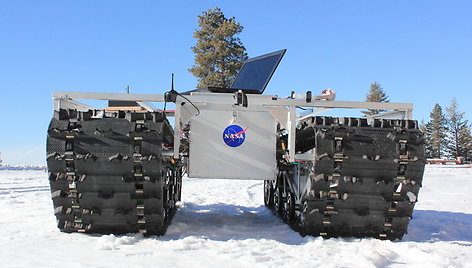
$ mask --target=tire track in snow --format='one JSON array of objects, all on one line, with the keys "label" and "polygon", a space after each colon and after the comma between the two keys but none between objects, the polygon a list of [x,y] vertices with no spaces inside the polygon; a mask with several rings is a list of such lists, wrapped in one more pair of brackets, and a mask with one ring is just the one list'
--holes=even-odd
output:
[{"label": "tire track in snow", "polygon": [[262,193],[262,189],[258,189],[262,184],[263,186],[263,182],[259,182],[255,184],[250,186],[246,189],[249,199],[251,202],[255,203],[259,202],[255,197]]}]

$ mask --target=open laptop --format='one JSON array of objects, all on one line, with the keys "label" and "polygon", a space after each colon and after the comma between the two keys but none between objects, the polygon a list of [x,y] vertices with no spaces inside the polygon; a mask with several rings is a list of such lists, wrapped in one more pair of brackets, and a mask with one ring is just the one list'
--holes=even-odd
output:
[{"label": "open laptop", "polygon": [[274,52],[246,60],[230,88],[214,87],[207,87],[206,89],[212,92],[227,93],[232,93],[236,91],[241,90],[246,93],[255,94],[262,94],[286,51],[285,49]]}]

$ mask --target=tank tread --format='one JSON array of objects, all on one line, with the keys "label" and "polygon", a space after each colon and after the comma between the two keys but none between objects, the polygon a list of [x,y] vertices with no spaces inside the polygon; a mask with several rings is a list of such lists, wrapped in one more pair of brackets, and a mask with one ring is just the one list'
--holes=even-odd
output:
[{"label": "tank tread", "polygon": [[92,110],[84,112],[78,112],[74,110],[60,110],[55,113],[48,130],[47,159],[52,197],[59,229],[64,232],[109,233],[119,234],[140,232],[146,235],[163,235],[176,210],[175,203],[180,200],[181,176],[179,164],[172,159],[165,159],[162,155],[163,148],[172,147],[173,137],[172,128],[165,117],[161,112],[143,112],[123,111],[108,113],[102,110]]},{"label": "tank tread", "polygon": [[[407,231],[408,222],[412,218],[413,210],[421,185],[425,162],[423,134],[418,130],[417,122],[412,120],[374,120],[370,125],[364,118],[348,118],[314,117],[301,125],[297,132],[297,152],[315,155],[315,160],[279,165],[280,171],[276,185],[272,190],[265,188],[265,200],[270,200],[266,195],[272,193],[274,201],[264,203],[296,230],[305,235],[332,237],[344,236],[351,237],[375,237],[383,239],[400,239]],[[292,195],[297,195],[295,208],[290,211],[290,200]],[[295,188],[305,185],[298,194]],[[277,202],[284,202],[284,206],[276,206]],[[286,216],[296,213],[296,217]]]}]

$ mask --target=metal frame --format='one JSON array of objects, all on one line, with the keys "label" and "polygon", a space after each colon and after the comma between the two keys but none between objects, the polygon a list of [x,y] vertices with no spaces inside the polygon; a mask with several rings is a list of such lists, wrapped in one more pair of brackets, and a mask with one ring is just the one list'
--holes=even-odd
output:
[{"label": "metal frame", "polygon": [[[175,148],[180,148],[180,129],[184,125],[196,114],[195,108],[191,105],[185,105],[189,101],[197,106],[203,106],[208,104],[221,105],[228,107],[232,107],[234,111],[246,109],[265,110],[269,112],[283,128],[287,129],[288,135],[288,141],[289,161],[294,162],[296,157],[292,150],[295,148],[295,141],[296,121],[307,118],[323,111],[337,108],[350,109],[369,109],[388,110],[386,112],[366,117],[370,120],[377,118],[385,118],[412,119],[413,104],[407,103],[390,103],[368,102],[344,101],[333,101],[325,100],[326,96],[313,96],[313,100],[309,102],[305,99],[280,98],[276,96],[253,94],[248,94],[248,107],[243,107],[235,103],[234,94],[228,93],[211,93],[193,92],[185,96],[188,101],[181,96],[177,96],[174,115],[175,119],[174,136],[174,144]],[[75,109],[83,111],[95,108],[76,101],[77,100],[111,100],[134,101],[149,111],[151,107],[144,102],[164,102],[164,95],[158,94],[133,94],[109,93],[65,92],[53,92],[54,110],[65,109]],[[297,115],[297,107],[303,107],[322,108],[308,115],[301,116]],[[179,158],[179,149],[174,149],[174,158]],[[306,96],[297,94],[296,97],[301,97]]]}]

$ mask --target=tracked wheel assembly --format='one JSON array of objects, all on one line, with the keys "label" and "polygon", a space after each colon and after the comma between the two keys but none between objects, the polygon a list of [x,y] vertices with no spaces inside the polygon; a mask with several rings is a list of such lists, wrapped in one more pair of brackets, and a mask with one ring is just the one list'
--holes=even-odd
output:
[{"label": "tracked wheel assembly", "polygon": [[176,209],[176,203],[180,200],[182,185],[182,166],[180,162],[164,156],[164,152],[173,146],[173,130],[163,113],[159,112],[126,111],[106,112],[102,110],[91,110],[84,112],[68,109],[61,109],[56,111],[48,129],[47,152],[47,160],[52,197],[59,229],[65,232],[110,233],[125,233],[138,232],[148,235],[163,235]]},{"label": "tracked wheel assembly", "polygon": [[287,162],[281,153],[278,162],[279,174],[276,181],[265,181],[264,200],[275,200],[264,203],[296,230],[305,235],[332,237],[342,236],[347,237],[375,237],[383,239],[400,239],[406,232],[409,221],[412,217],[414,205],[417,201],[418,191],[421,186],[425,160],[423,135],[418,129],[417,122],[410,120],[375,120],[368,124],[366,119],[356,118],[313,117],[300,124],[297,133],[297,152],[302,153],[294,164]]}]

